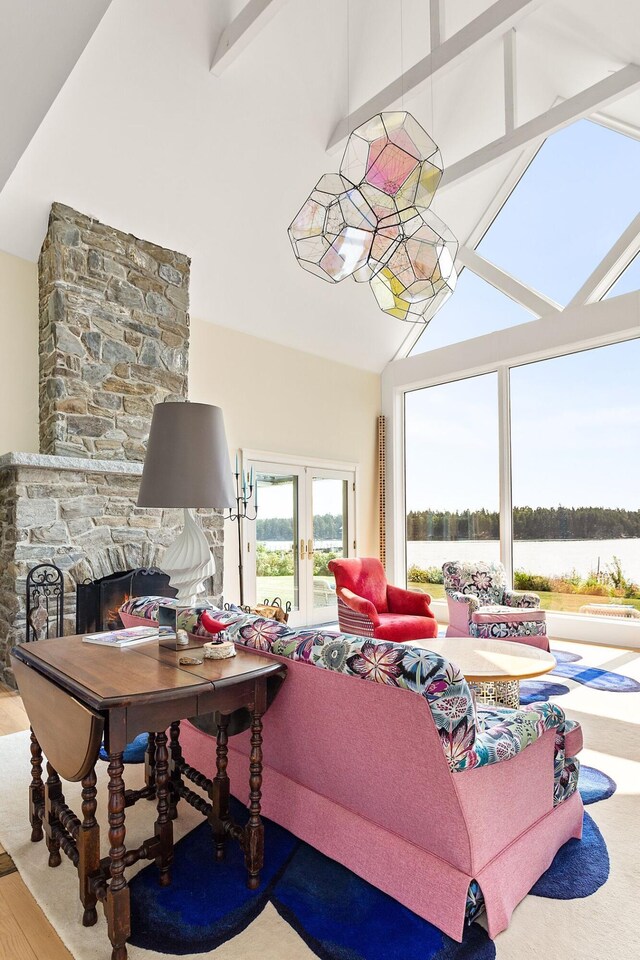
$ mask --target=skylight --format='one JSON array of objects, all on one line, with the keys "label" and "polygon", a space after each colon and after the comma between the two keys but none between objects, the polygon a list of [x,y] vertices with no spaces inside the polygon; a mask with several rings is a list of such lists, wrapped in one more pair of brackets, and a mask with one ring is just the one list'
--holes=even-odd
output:
[{"label": "skylight", "polygon": [[479,253],[519,279],[565,306],[629,224],[630,219],[640,208],[640,142],[587,120],[581,120],[553,135],[544,143],[477,248]]},{"label": "skylight", "polygon": [[410,353],[414,355],[530,321],[534,318],[532,314],[488,283],[472,273],[469,269],[465,269],[460,276],[454,293],[445,303],[428,325]]}]

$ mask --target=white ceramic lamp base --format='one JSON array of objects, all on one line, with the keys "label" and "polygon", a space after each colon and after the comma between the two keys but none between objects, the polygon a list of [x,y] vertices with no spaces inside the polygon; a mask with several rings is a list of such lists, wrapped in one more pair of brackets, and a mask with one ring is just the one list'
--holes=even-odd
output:
[{"label": "white ceramic lamp base", "polygon": [[204,580],[215,573],[215,564],[211,550],[203,530],[198,522],[192,509],[184,508],[184,527],[177,539],[166,549],[162,563],[163,569],[170,579],[171,586],[178,590],[177,599],[181,605],[192,606],[197,602],[200,594],[204,593]]}]

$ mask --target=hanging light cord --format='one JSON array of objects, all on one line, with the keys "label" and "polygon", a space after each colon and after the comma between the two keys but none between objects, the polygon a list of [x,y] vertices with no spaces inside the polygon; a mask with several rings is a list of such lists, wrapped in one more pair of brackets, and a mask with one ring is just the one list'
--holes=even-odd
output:
[{"label": "hanging light cord", "polygon": [[404,83],[405,79],[404,74],[404,54],[403,39],[404,35],[403,26],[403,0],[400,0],[400,47],[401,69],[401,109],[404,110]]},{"label": "hanging light cord", "polygon": [[351,134],[350,95],[350,0],[347,0],[346,7],[346,47],[347,69],[347,130],[349,136]]}]

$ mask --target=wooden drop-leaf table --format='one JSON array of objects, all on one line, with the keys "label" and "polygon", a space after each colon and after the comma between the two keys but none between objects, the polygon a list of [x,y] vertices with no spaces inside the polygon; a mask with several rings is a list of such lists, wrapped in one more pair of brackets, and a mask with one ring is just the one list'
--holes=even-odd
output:
[{"label": "wooden drop-leaf table", "polygon": [[[223,859],[226,838],[238,840],[244,851],[249,888],[258,888],[264,847],[260,805],[262,777],[262,716],[286,674],[285,665],[239,647],[235,658],[204,661],[201,665],[180,666],[178,657],[197,652],[192,642],[189,650],[167,648],[154,639],[127,649],[84,643],[81,635],[40,641],[14,647],[10,658],[31,726],[31,784],[29,790],[29,811],[33,842],[46,838],[50,867],[59,866],[61,849],[78,869],[84,925],[95,924],[97,901],[104,903],[113,960],[127,960],[126,942],[130,933],[129,891],[124,869],[143,859],[155,860],[161,884],[169,884],[173,849],[173,822],[179,801],[184,799],[208,818],[213,831],[217,859]],[[237,711],[246,711],[251,730],[249,818],[243,827],[232,822],[229,812],[229,780],[226,772],[229,719]],[[216,776],[212,781],[183,760],[179,739],[181,719],[213,714],[217,715]],[[157,800],[154,834],[139,847],[128,851],[125,846],[125,808],[142,799]],[[108,790],[109,856],[101,860],[95,767],[103,738],[108,756]],[[149,732],[144,787],[138,790],[125,790],[123,754],[126,745],[142,732]],[[82,783],[82,819],[77,816],[65,802],[61,779]],[[185,785],[187,779],[206,792],[208,800]],[[46,758],[47,776],[43,781],[43,752]]]}]

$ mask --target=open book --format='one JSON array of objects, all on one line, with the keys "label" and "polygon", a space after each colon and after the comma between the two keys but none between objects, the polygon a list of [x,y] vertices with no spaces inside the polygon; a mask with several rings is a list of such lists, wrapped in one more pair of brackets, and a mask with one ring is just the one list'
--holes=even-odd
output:
[{"label": "open book", "polygon": [[159,632],[158,627],[152,627],[138,626],[131,628],[109,631],[86,635],[83,639],[84,642],[99,644],[115,647],[127,647],[159,637]]}]

